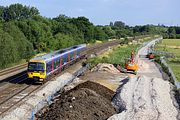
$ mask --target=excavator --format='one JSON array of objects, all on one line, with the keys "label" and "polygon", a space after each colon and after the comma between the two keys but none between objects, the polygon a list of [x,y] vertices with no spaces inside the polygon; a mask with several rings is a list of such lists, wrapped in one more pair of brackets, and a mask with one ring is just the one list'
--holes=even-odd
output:
[{"label": "excavator", "polygon": [[125,60],[125,66],[126,72],[131,73],[137,74],[138,66],[137,62],[136,64],[135,61],[135,57],[134,50],[132,50],[131,54],[131,58]]},{"label": "excavator", "polygon": [[120,68],[120,66],[117,66],[117,67],[121,72],[128,73],[132,73],[136,75],[137,74],[138,66],[138,65],[135,61],[135,55],[134,50],[132,50],[131,55],[131,57],[127,59],[125,59],[125,68]]}]

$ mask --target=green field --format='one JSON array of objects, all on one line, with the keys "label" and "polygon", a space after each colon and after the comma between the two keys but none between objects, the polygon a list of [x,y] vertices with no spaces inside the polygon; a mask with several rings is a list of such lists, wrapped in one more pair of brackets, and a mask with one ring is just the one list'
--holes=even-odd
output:
[{"label": "green field", "polygon": [[173,46],[180,46],[180,39],[165,39],[162,41],[162,45]]},{"label": "green field", "polygon": [[173,54],[173,58],[167,58],[167,62],[173,71],[178,81],[180,81],[180,39],[165,39],[163,40],[162,41],[162,42],[156,45],[155,50],[157,51],[161,51]]},{"label": "green field", "polygon": [[175,63],[171,61],[168,62],[168,63],[173,71],[178,81],[180,81],[180,60],[179,63]]}]

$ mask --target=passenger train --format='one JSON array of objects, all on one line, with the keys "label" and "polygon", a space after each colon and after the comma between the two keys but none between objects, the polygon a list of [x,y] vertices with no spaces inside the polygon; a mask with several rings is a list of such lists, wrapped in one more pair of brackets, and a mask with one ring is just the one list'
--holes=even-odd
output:
[{"label": "passenger train", "polygon": [[28,73],[28,79],[33,79],[35,81],[42,82],[49,76],[55,72],[55,71],[63,69],[66,66],[72,63],[78,59],[83,57],[85,55],[83,54],[86,49],[86,45],[84,44],[80,44],[82,45],[77,45],[72,47],[60,50],[47,54],[40,56],[35,57],[29,61],[28,66],[27,75]]}]

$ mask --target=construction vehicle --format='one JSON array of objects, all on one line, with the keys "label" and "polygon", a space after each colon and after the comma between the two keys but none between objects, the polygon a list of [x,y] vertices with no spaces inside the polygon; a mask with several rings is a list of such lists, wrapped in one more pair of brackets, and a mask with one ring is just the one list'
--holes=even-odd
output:
[{"label": "construction vehicle", "polygon": [[153,53],[151,52],[152,53],[148,53],[147,57],[150,59],[154,59],[154,57],[155,57]]},{"label": "construction vehicle", "polygon": [[146,57],[150,59],[154,59],[155,56],[153,52],[153,46],[152,46],[148,48],[148,53]]},{"label": "construction vehicle", "polygon": [[126,72],[131,73],[137,74],[138,66],[137,62],[136,64],[135,61],[135,57],[134,50],[132,50],[131,57],[131,58],[125,60],[125,66]]},{"label": "construction vehicle", "polygon": [[132,73],[136,75],[137,74],[138,66],[138,65],[135,61],[135,54],[133,49],[131,53],[131,58],[125,59],[125,68],[120,68],[122,67],[118,66],[117,67],[121,72],[126,73]]}]

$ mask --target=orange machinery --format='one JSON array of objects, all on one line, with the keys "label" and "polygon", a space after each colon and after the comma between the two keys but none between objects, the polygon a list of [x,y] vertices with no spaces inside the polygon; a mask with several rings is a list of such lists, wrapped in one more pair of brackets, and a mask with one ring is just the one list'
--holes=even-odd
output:
[{"label": "orange machinery", "polygon": [[152,49],[154,48],[152,46],[148,48],[148,51],[147,58],[152,59],[156,58],[155,57],[155,56]]},{"label": "orange machinery", "polygon": [[138,66],[137,62],[136,64],[135,61],[135,57],[134,50],[132,50],[131,57],[132,58],[126,59],[125,64],[126,73],[127,72],[131,72],[135,74],[137,74]]},{"label": "orange machinery", "polygon": [[154,57],[155,57],[153,53],[149,53],[148,56],[149,59],[154,59]]}]

